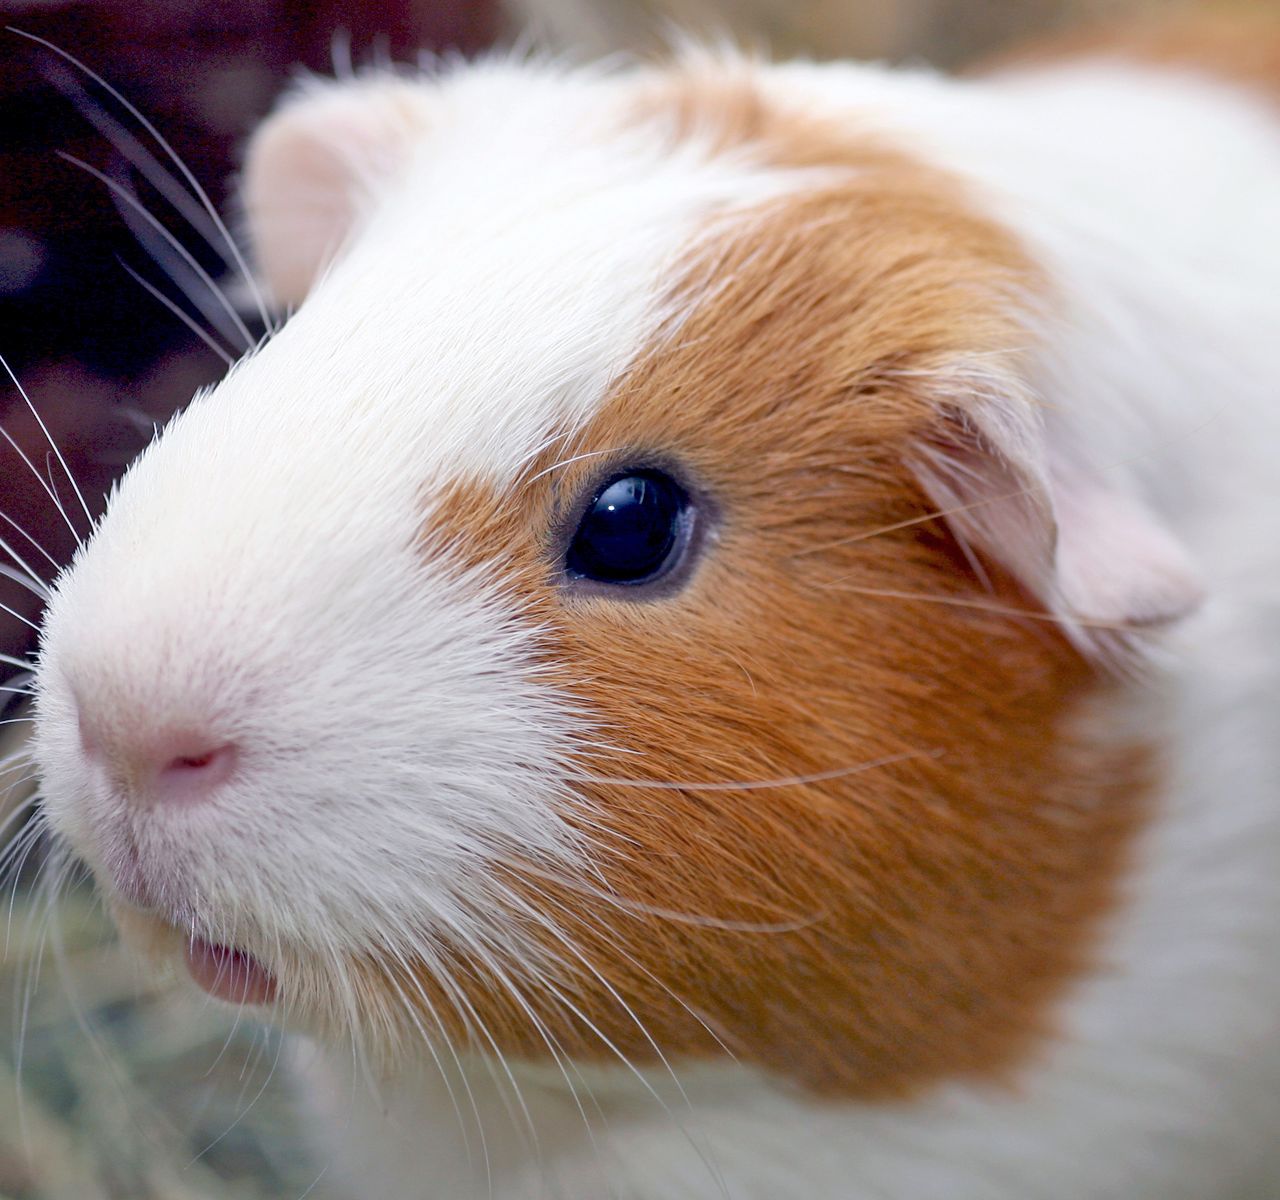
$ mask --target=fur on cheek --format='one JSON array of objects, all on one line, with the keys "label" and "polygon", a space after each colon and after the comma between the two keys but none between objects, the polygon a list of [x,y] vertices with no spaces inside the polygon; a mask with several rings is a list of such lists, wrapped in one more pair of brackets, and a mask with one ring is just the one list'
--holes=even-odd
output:
[{"label": "fur on cheek", "polygon": [[[877,150],[863,170],[751,222],[715,258],[716,288],[640,360],[569,446],[560,444],[531,467],[519,506],[478,482],[463,482],[433,499],[431,524],[453,549],[506,574],[544,633],[547,676],[594,726],[572,782],[582,800],[567,816],[591,847],[594,869],[575,878],[512,870],[513,920],[535,948],[533,973],[518,965],[468,964],[448,986],[462,993],[461,1035],[482,1022],[503,1052],[587,1060],[733,1055],[811,1088],[851,1096],[899,1094],[960,1073],[1008,1079],[1052,1033],[1054,1006],[1068,984],[1091,964],[1153,773],[1151,749],[1128,738],[1103,736],[1091,718],[1114,685],[1106,684],[1006,572],[972,557],[934,514],[908,465],[911,449],[942,418],[919,382],[957,355],[1015,361],[1025,335],[1004,310],[1016,287],[1032,285],[1009,241],[966,209],[937,176]],[[625,466],[627,455],[662,455],[713,497],[718,512],[702,561],[684,591],[652,602],[570,594],[562,587],[546,533],[571,497],[592,484],[600,453]],[[421,982],[444,1012],[460,1008],[423,968]]]}]

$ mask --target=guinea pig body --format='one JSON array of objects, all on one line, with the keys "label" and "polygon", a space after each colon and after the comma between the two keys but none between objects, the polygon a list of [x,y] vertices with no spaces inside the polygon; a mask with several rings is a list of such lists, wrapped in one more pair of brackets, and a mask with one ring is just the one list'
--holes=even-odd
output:
[{"label": "guinea pig body", "polygon": [[295,1056],[336,1170],[361,1197],[1058,1199],[1247,1197],[1277,1177],[1272,1135],[1280,1116],[1280,758],[1279,411],[1280,119],[1260,85],[1093,53],[965,81],[851,65],[781,65],[695,56],[676,68],[594,73],[507,62],[306,87],[256,135],[244,177],[246,215],[266,284],[296,315],[166,430],[128,473],[93,539],[59,583],[42,640],[36,744],[50,821],[96,872],[126,934],[224,999],[259,1002],[312,1038]]}]

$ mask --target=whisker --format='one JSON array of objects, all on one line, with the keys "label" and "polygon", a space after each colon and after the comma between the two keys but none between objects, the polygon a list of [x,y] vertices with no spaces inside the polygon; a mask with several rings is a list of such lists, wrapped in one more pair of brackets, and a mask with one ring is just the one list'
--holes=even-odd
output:
[{"label": "whisker", "polygon": [[[45,941],[46,926],[36,944],[36,953],[27,961],[27,970],[14,981],[16,985],[21,986],[22,996],[16,1033],[18,1050],[15,1059],[15,1073],[19,1083],[20,1122],[22,1126],[21,1095],[21,1080],[25,1056],[26,1036],[29,1025],[31,1000],[38,982]],[[39,840],[41,817],[39,813],[15,840],[15,843],[24,845],[23,854],[9,867],[0,870],[12,870],[12,883],[7,921],[6,944],[8,944],[19,882],[27,856]]]},{"label": "whisker", "polygon": [[[122,222],[134,236],[139,245],[175,287],[180,295],[197,310],[201,318],[219,335],[232,345],[239,341],[237,323],[228,317],[227,309],[220,297],[212,294],[197,274],[182,257],[174,252],[168,240],[158,234],[152,224],[141,217],[142,203],[128,176],[113,175],[125,190],[122,195],[112,194],[111,200]],[[122,198],[123,194],[131,195],[138,204],[129,204]]]},{"label": "whisker", "polygon": [[[439,1016],[419,983],[417,988],[430,1016],[440,1030],[441,1038],[452,1056],[458,1072],[458,1077],[466,1094],[473,1114],[484,1168],[490,1190],[492,1190],[492,1165],[480,1109],[466,1072]],[[435,1049],[433,1041],[417,1017],[412,1005],[393,974],[388,978],[399,996],[405,1012],[417,1029],[442,1076],[460,1122],[462,1118],[448,1075]],[[412,973],[397,951],[392,950],[399,968],[404,970],[408,979],[412,980]],[[470,1160],[471,1153],[463,1122],[461,1126],[467,1155]],[[437,978],[444,978],[444,972],[437,972]]]},{"label": "whisker", "polygon": [[235,267],[250,290],[264,327],[269,331],[274,328],[265,300],[238,246],[205,190],[185,163],[151,121],[121,93],[79,59],[46,39],[12,26],[5,26],[7,31],[42,46],[76,68],[113,98],[153,139],[178,170],[209,217],[232,257]]},{"label": "whisker", "polygon": [[[595,1131],[566,1065],[573,1065],[572,1060],[510,976],[502,967],[499,959],[487,950],[477,938],[451,925],[454,936],[463,935],[460,940],[465,952],[477,958],[491,977],[504,987],[548,1049],[568,1089],[594,1153],[599,1154]],[[528,1111],[520,1088],[502,1053],[486,1029],[485,1033],[514,1088],[517,1099],[523,1109],[532,1135],[535,1154],[541,1168],[541,1151],[534,1123]],[[606,1127],[608,1123],[591,1087],[586,1086],[593,1105]],[[526,961],[522,966],[533,975],[535,983],[541,980],[543,973]],[[461,1000],[471,1012],[475,1012],[464,993],[459,992],[454,1002]],[[581,1073],[575,1068],[574,1072],[585,1086]]]},{"label": "whisker", "polygon": [[[226,1128],[189,1160],[188,1167],[198,1162],[232,1133],[249,1114],[260,1098],[264,1095],[274,1078],[283,1049],[283,1039],[277,1041],[277,1049],[274,1061],[266,1077],[253,1097],[238,1113]],[[254,1059],[255,1064],[262,1051],[260,1048]],[[238,1104],[243,1101],[243,1088]],[[267,1044],[264,1039],[263,1048]]]},{"label": "whisker", "polygon": [[243,1103],[245,1091],[254,1073],[258,1067],[269,1043],[269,1029],[261,1028],[255,1034],[252,1041],[252,1054],[246,1056],[242,1063],[239,1078],[242,1084],[241,1090],[237,1098],[238,1105]]},{"label": "whisker", "polygon": [[[47,602],[50,596],[49,590],[45,585],[34,583],[22,572],[6,564],[0,563],[0,577],[7,578],[41,600]],[[4,548],[2,540],[0,540],[0,549]]]},{"label": "whisker", "polygon": [[[657,985],[686,1012],[710,1035],[717,1045],[732,1061],[737,1062],[738,1057],[705,1018],[658,976],[627,951],[621,941],[602,923],[595,923],[594,930],[605,935],[613,952],[621,955],[652,982]],[[545,902],[557,908],[569,918],[581,919],[581,913],[568,909],[563,903],[539,888],[533,886],[531,890]]]},{"label": "whisker", "polygon": [[[728,1193],[721,1170],[707,1156],[656,1089],[620,1048],[577,1006],[565,996],[562,990],[544,978],[540,983],[587,1027],[636,1079],[682,1134],[716,1181],[722,1194],[727,1197]],[[638,1016],[602,974],[561,934],[563,944],[601,984],[635,1025],[671,1079],[684,1106],[692,1113],[694,1109],[685,1089],[669,1060]],[[548,928],[555,928],[548,922]]]},{"label": "whisker", "polygon": [[140,1132],[146,1132],[138,1114],[133,1111],[131,1084],[118,1059],[94,1025],[79,996],[74,981],[74,974],[64,941],[62,927],[54,918],[59,894],[71,879],[75,865],[70,855],[59,848],[50,853],[49,862],[55,862],[55,871],[41,887],[49,890],[46,898],[47,928],[41,939],[41,947],[46,942],[50,947],[62,990],[77,1027],[106,1071],[108,1080],[119,1094],[134,1126]]},{"label": "whisker", "polygon": [[[583,953],[562,927],[508,888],[501,888],[502,899],[547,932],[560,945],[599,983],[635,1025],[671,1078],[683,1102],[692,1110],[687,1094],[666,1057],[642,1021],[607,979]],[[671,1115],[665,1103],[632,1062],[582,1010],[566,997],[544,973],[540,973],[537,983],[556,997],[561,1004],[598,1037],[601,1041],[638,1080],[654,1099]]]},{"label": "whisker", "polygon": [[[45,423],[17,376],[1,354],[0,364],[18,391],[49,445],[68,480],[90,526],[93,526],[93,518],[77,483],[60,449],[56,444]],[[81,540],[77,537],[77,544]]]},{"label": "whisker", "polygon": [[338,29],[332,36],[330,42],[330,56],[332,73],[336,78],[345,82],[354,79],[355,73],[352,50],[352,39],[350,30]]},{"label": "whisker", "polygon": [[789,558],[801,558],[843,546],[855,544],[907,528],[967,512],[992,504],[1021,498],[1035,491],[1033,485],[1003,494],[988,496],[967,504],[935,510],[907,519],[832,541],[809,547],[791,554]]},{"label": "whisker", "polygon": [[890,599],[934,603],[1070,627],[1105,630],[1127,633],[1140,633],[1143,626],[1124,622],[1111,622],[1070,615],[1059,615],[1011,606],[1003,606],[969,598],[908,592],[859,586],[837,581],[829,586],[857,594]]},{"label": "whisker", "polygon": [[[332,935],[326,935],[323,949],[331,966],[330,979],[336,981],[338,993],[344,1010],[347,1028],[350,1034],[353,1067],[352,1082],[352,1096],[359,1077],[379,1108],[385,1108],[380,1092],[375,1072],[370,1062],[358,1009],[349,974]],[[275,935],[277,957],[282,954],[280,933],[277,927]]]},{"label": "whisker", "polygon": [[[22,1086],[31,998],[38,975],[38,958],[43,949],[43,931],[37,942],[37,954],[26,959],[21,970],[15,974],[15,1023],[13,1035],[15,1042],[14,1073],[17,1090],[17,1114],[20,1137],[27,1155],[31,1154],[25,1102],[25,1090]],[[6,955],[11,939],[13,911],[21,872],[20,868],[12,870],[8,920],[6,928]],[[39,817],[26,827],[10,845],[31,841],[27,834],[38,821]],[[0,874],[8,874],[9,867],[0,865]],[[31,913],[28,918],[28,929],[36,914]],[[10,858],[6,847],[4,859]]]},{"label": "whisker", "polygon": [[177,318],[229,367],[234,364],[234,358],[206,331],[175,302],[167,296],[121,259],[116,258],[122,268],[155,299]]},{"label": "whisker", "polygon": [[566,431],[546,437],[531,450],[524,454],[516,465],[515,472],[518,477],[531,463],[536,461],[544,452],[557,443],[565,441],[571,435]]},{"label": "whisker", "polygon": [[[34,793],[13,806],[0,823],[0,835],[8,836],[10,827],[18,823],[34,810],[40,798]],[[11,841],[0,855],[0,876],[7,875],[9,863],[11,859],[10,848],[15,844]],[[5,786],[6,796],[14,789],[30,781],[35,775],[29,775]],[[5,954],[9,949],[11,929],[6,929],[5,940]],[[26,833],[25,829],[14,838],[15,842]],[[12,882],[16,885],[16,877]]]},{"label": "whisker", "polygon": [[26,861],[43,835],[43,813],[38,807],[33,807],[33,818],[13,839],[0,856],[0,876],[7,876],[12,880],[6,922],[6,946],[10,940],[18,887]]},{"label": "whisker", "polygon": [[[16,531],[40,553],[52,567],[55,572],[62,570],[62,565],[34,538],[21,526],[5,513],[0,512],[0,519]],[[17,558],[16,553],[12,556]],[[13,554],[12,550],[8,551]]]},{"label": "whisker", "polygon": [[38,633],[40,630],[40,625],[5,604],[0,603],[0,610],[22,623],[32,630]]},{"label": "whisker", "polygon": [[607,449],[584,452],[556,462],[533,475],[525,482],[528,486],[553,471],[590,458],[618,453],[618,448],[609,448]]},{"label": "whisker", "polygon": [[867,771],[909,760],[924,758],[937,758],[943,753],[941,748],[929,751],[907,751],[870,760],[858,764],[811,773],[767,780],[721,781],[707,782],[684,782],[602,777],[582,775],[569,776],[570,781],[597,785],[698,792],[712,792],[760,790],[800,786],[857,775]]},{"label": "whisker", "polygon": [[51,596],[50,588],[34,571],[30,566],[13,548],[6,539],[0,537],[0,549],[7,553],[18,563],[21,570],[0,562],[0,574],[10,579],[46,602]]},{"label": "whisker", "polygon": [[[461,927],[457,922],[449,921],[450,934],[466,952],[481,963],[485,971],[504,987],[542,1039],[557,1062],[586,1126],[589,1139],[594,1142],[594,1136],[576,1091],[560,1062],[561,1048],[527,999],[502,967],[499,960],[474,933]],[[523,1112],[531,1137],[535,1154],[541,1162],[541,1149],[534,1122],[525,1102],[523,1094],[506,1058],[487,1027],[480,1019],[464,990],[454,987],[452,981],[444,977],[441,981],[456,1008],[460,1005],[473,1016],[511,1083],[516,1098]]]},{"label": "whisker", "polygon": [[125,126],[118,121],[80,84],[75,75],[57,63],[50,63],[42,74],[76,109],[142,176],[187,223],[212,250],[222,256],[215,242],[216,226],[209,220],[208,215],[176,179],[163,166],[146,146]]},{"label": "whisker", "polygon": [[[495,856],[494,861],[518,873],[523,877],[532,876],[604,902],[614,909],[636,915],[651,916],[677,923],[729,932],[750,933],[767,935],[795,933],[819,923],[827,914],[821,911],[783,921],[771,922],[757,922],[715,917],[703,914],[686,913],[640,902],[621,896],[606,888],[597,888],[583,881],[541,870],[527,862]],[[546,894],[534,888],[541,896]]]},{"label": "whisker", "polygon": [[[0,436],[18,456],[35,477],[70,531],[78,546],[82,544],[80,533],[75,527],[54,488],[41,472],[32,462],[20,445],[4,427],[0,424]],[[0,362],[12,378],[12,372],[1,355]]]},{"label": "whisker", "polygon": [[244,341],[246,351],[253,348],[255,340],[237,311],[209,273],[179,239],[143,206],[141,202],[128,188],[91,164],[65,151],[57,150],[56,156],[89,174],[109,189],[111,193],[133,209],[197,275],[201,281],[217,299]]},{"label": "whisker", "polygon": [[[432,955],[430,964],[433,976],[466,1026],[470,1037],[478,1035],[489,1046],[498,1062],[519,1107],[529,1136],[529,1144],[536,1158],[540,1163],[542,1153],[535,1124],[520,1087],[500,1046],[462,988],[458,987],[449,973],[439,962],[436,956]],[[409,968],[402,953],[389,943],[388,948],[403,968],[439,1028],[466,1084],[466,1073],[437,1014],[421,982]],[[483,948],[456,922],[448,921],[452,936],[492,972],[496,966]],[[519,1132],[520,1124],[506,1096],[506,1092],[492,1065],[484,1054],[485,1064],[513,1127]],[[536,1022],[536,1015],[529,1012],[530,1018]],[[415,939],[409,937],[404,939],[411,944]]]}]

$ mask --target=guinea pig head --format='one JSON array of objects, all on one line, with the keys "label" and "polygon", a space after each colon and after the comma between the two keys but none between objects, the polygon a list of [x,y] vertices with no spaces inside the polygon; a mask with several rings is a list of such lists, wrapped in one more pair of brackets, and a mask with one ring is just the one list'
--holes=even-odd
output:
[{"label": "guinea pig head", "polygon": [[295,315],[165,430],[123,481],[96,533],[58,584],[41,647],[37,743],[49,819],[94,869],[124,928],[225,996],[227,978],[307,1026],[395,1051],[447,1039],[477,1052],[618,1062],[729,1054],[813,1087],[861,1095],[1016,1065],[1047,1027],[1054,997],[1088,963],[1092,936],[1113,897],[1150,768],[1146,747],[1089,723],[1111,687],[1103,661],[1195,604],[1196,586],[1177,546],[1151,515],[1057,446],[1034,385],[1036,342],[1051,325],[1051,286],[961,184],[837,115],[802,117],[765,98],[759,66],[601,77],[492,63],[429,81],[385,77],[303,89],[255,136],[245,169],[245,213],[267,286]]}]

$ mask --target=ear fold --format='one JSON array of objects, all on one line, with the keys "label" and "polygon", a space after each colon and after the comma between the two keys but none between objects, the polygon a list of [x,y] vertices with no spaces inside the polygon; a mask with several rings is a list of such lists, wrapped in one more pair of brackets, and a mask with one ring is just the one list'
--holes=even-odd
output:
[{"label": "ear fold", "polygon": [[917,454],[916,467],[922,481],[961,539],[1003,566],[1056,617],[1085,652],[1097,656],[1119,648],[1133,648],[1144,630],[1167,626],[1192,613],[1203,600],[1203,587],[1187,551],[1143,500],[1123,470],[1088,467],[1064,446],[1053,444],[1056,430],[1049,429],[1034,400],[1013,385],[994,398],[985,395],[975,407],[943,409],[940,426]]},{"label": "ear fold", "polygon": [[381,190],[405,167],[428,125],[429,92],[423,85],[389,75],[337,84],[309,80],[260,126],[249,143],[241,184],[241,197],[251,243],[260,275],[277,305],[292,306],[300,302],[326,266],[336,257]]}]

